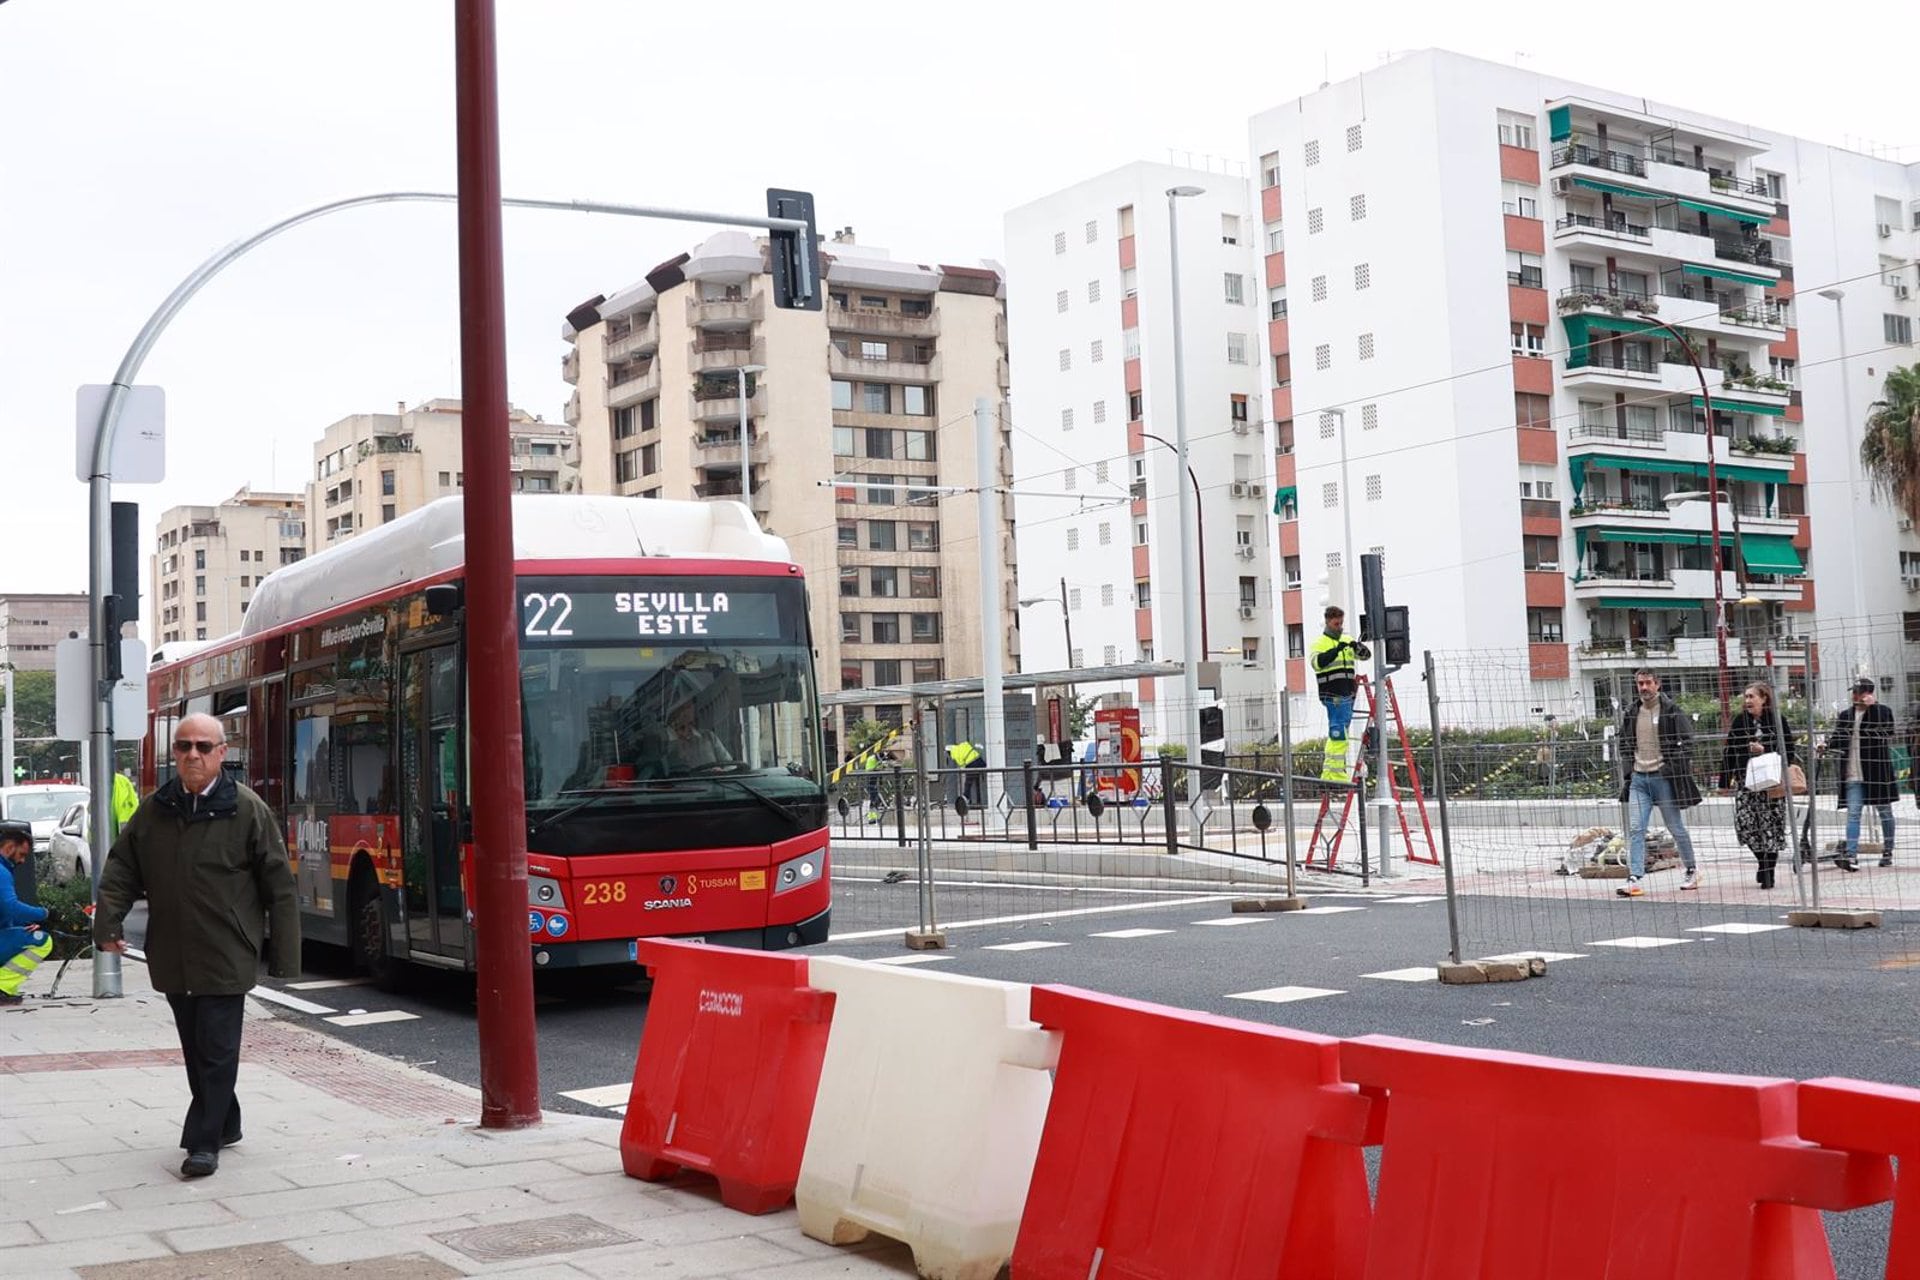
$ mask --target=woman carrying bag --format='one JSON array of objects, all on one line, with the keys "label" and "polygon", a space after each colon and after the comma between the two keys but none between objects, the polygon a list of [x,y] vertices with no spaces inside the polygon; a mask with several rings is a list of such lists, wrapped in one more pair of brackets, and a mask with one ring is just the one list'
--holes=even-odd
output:
[{"label": "woman carrying bag", "polygon": [[1777,710],[1773,690],[1767,682],[1754,682],[1743,692],[1743,710],[1732,719],[1724,749],[1720,785],[1723,791],[1737,786],[1735,793],[1735,830],[1738,841],[1756,856],[1756,883],[1765,890],[1775,888],[1775,864],[1786,843],[1786,793],[1790,784],[1797,795],[1806,793],[1806,782],[1797,761],[1795,738]]}]

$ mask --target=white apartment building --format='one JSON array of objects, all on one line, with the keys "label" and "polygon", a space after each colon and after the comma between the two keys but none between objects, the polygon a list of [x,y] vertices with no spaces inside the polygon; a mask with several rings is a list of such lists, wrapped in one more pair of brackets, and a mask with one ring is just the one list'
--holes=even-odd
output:
[{"label": "white apartment building", "polygon": [[[577,427],[585,491],[633,496],[744,501],[768,531],[784,538],[810,582],[811,620],[822,692],[903,690],[864,707],[834,711],[825,727],[828,747],[837,754],[848,724],[863,717],[900,727],[911,712],[906,685],[981,675],[983,650],[975,402],[984,397],[994,408],[992,473],[1004,479],[1011,466],[1005,392],[1008,369],[1002,275],[997,265],[930,265],[896,259],[843,228],[821,250],[827,300],[819,312],[773,307],[764,243],[736,231],[716,234],[619,291],[574,309],[563,326],[562,376],[575,387],[565,417]],[[1001,560],[1002,652],[1010,667],[1013,644],[1012,502],[1007,501],[992,537]]]},{"label": "white apartment building", "polygon": [[[314,478],[307,487],[309,551],[318,551],[365,528],[390,521],[440,497],[462,490],[464,481],[461,400],[441,398],[410,408],[401,403],[393,414],[353,414],[328,426],[314,446]],[[573,427],[509,408],[508,429],[513,492],[571,493],[581,490]]]},{"label": "white apartment building", "polygon": [[150,577],[152,596],[145,606],[152,648],[168,642],[216,639],[237,631],[256,587],[275,568],[301,560],[306,552],[306,498],[300,493],[270,492],[242,488],[229,498],[213,506],[178,506],[163,512],[156,525]]},{"label": "white apartment building", "polygon": [[[1237,742],[1274,733],[1275,617],[1271,416],[1264,412],[1261,337],[1265,319],[1249,184],[1238,175],[1138,162],[1014,209],[1005,219],[1010,289],[1008,312],[1016,427],[1017,539],[1022,597],[1054,597],[1064,578],[1075,648],[1068,654],[1060,610],[1034,604],[1022,612],[1022,651],[1027,669],[1039,670],[1185,658],[1181,596],[1201,598],[1208,684],[1225,708],[1227,736]],[[1134,693],[1148,739],[1179,740],[1180,679],[1142,680]],[[1180,354],[1192,476],[1180,475],[1176,454],[1175,319],[1171,248],[1178,227]],[[1199,580],[1185,582],[1181,570],[1179,487],[1197,487]],[[1170,215],[1173,188],[1197,188]]]},{"label": "white apartment building", "polygon": [[[1276,518],[1255,572],[1256,619],[1242,623],[1217,584],[1248,573],[1215,549],[1238,544],[1243,504],[1210,493],[1203,506],[1215,651],[1225,624],[1270,632],[1285,660],[1262,677],[1311,716],[1313,684],[1303,656],[1330,599],[1348,603],[1348,554],[1383,553],[1390,601],[1411,607],[1415,651],[1499,651],[1521,665],[1519,701],[1561,716],[1596,712],[1612,679],[1644,663],[1666,671],[1669,685],[1705,690],[1715,682],[1713,518],[1721,523],[1722,594],[1733,634],[1794,636],[1868,617],[1897,650],[1901,613],[1920,635],[1920,538],[1869,495],[1856,463],[1863,422],[1890,369],[1914,363],[1920,169],[1630,95],[1440,51],[1423,51],[1264,112],[1249,122],[1252,171],[1239,246],[1203,243],[1202,224],[1234,216],[1220,177],[1145,166],[1130,198],[1126,171],[1093,179],[1008,215],[1016,389],[1022,427],[1034,432],[1091,392],[1056,356],[1084,294],[1053,312],[1072,253],[1094,256],[1082,225],[1129,203],[1154,212],[1133,246],[1144,294],[1167,275],[1147,257],[1165,233],[1165,187],[1189,183],[1210,193],[1181,202],[1181,260],[1189,397],[1197,471],[1220,389],[1201,384],[1222,320],[1191,310],[1218,302],[1217,281],[1238,271],[1258,281],[1253,421]],[[1177,609],[1144,621],[1092,610],[1074,617],[1074,640],[1090,661],[1153,634],[1159,657],[1178,658]],[[1070,555],[1021,499],[1023,593],[1044,592]],[[1148,429],[1170,435],[1170,408],[1153,397],[1173,376],[1149,306],[1140,324]],[[1018,461],[1023,480],[1104,456],[1055,423]],[[1706,495],[1707,422],[1692,353],[1713,399],[1717,504]],[[1822,663],[1823,682],[1877,669],[1878,654],[1849,652]],[[1202,488],[1231,482],[1239,444],[1199,472]],[[1147,564],[1157,585],[1162,537],[1158,515],[1149,518]],[[1067,524],[1096,519],[1049,499],[1045,512]],[[1028,645],[1047,644],[1046,626],[1027,617]],[[1147,458],[1150,500],[1168,483]]]}]

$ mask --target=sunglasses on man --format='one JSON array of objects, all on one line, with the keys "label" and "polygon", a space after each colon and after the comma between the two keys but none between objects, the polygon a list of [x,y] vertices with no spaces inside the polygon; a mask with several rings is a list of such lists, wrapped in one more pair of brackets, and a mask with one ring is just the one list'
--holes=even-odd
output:
[{"label": "sunglasses on man", "polygon": [[183,740],[175,740],[172,745],[174,753],[184,755],[197,752],[202,755],[210,755],[227,744],[223,742],[217,742],[205,740]]}]

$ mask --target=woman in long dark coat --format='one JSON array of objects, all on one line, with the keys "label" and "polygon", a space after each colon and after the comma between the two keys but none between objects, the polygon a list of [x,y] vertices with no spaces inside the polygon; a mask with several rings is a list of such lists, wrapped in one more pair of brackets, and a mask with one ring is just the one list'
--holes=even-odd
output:
[{"label": "woman in long dark coat", "polygon": [[1732,719],[1724,749],[1720,779],[1721,790],[1735,788],[1735,833],[1741,844],[1752,852],[1757,860],[1756,883],[1765,890],[1775,887],[1775,864],[1786,843],[1786,800],[1784,790],[1777,796],[1744,787],[1747,764],[1754,757],[1771,751],[1783,754],[1782,781],[1786,781],[1788,767],[1797,762],[1796,742],[1791,729],[1777,711],[1773,689],[1767,682],[1754,682],[1743,693],[1743,710]]}]

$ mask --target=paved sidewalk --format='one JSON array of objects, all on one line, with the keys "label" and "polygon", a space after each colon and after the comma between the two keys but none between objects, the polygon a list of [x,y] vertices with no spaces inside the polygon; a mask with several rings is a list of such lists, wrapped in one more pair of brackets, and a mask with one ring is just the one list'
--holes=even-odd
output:
[{"label": "paved sidewalk", "polygon": [[186,1280],[190,1277],[409,1280],[462,1276],[720,1278],[902,1277],[915,1275],[907,1249],[877,1238],[851,1249],[828,1247],[801,1236],[793,1211],[753,1218],[724,1208],[704,1179],[651,1186],[623,1176],[618,1153],[619,1120],[553,1114],[537,1129],[507,1133],[479,1130],[478,1092],[276,1019],[251,1000],[238,1090],[245,1108],[246,1139],[224,1153],[216,1176],[190,1182],[179,1177],[178,1128],[188,1096],[168,1006],[149,988],[144,964],[124,963],[125,999],[91,1001],[85,961],[70,966],[58,998],[48,998],[56,965],[43,966],[29,984],[26,1003],[0,1012],[0,1276],[134,1280]]}]

